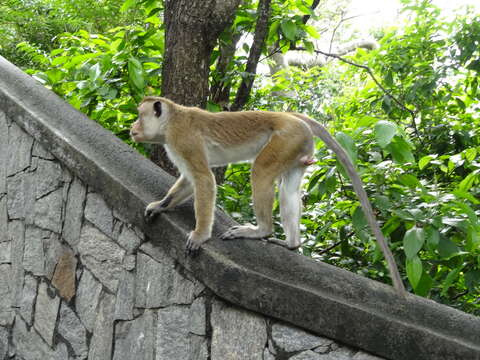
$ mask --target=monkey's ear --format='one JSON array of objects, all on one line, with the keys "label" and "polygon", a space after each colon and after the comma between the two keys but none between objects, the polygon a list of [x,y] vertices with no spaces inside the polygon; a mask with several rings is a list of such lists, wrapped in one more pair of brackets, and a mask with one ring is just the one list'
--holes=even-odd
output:
[{"label": "monkey's ear", "polygon": [[155,115],[156,117],[160,117],[162,113],[162,105],[161,101],[157,101],[153,104],[154,112],[155,110]]}]

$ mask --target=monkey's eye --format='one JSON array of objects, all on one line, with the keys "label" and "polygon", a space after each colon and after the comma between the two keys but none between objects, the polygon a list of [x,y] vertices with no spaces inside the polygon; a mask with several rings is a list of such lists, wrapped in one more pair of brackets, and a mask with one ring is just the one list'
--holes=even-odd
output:
[{"label": "monkey's eye", "polygon": [[158,117],[160,117],[162,113],[162,108],[161,103],[160,101],[156,101],[153,106],[155,112],[155,116]]}]

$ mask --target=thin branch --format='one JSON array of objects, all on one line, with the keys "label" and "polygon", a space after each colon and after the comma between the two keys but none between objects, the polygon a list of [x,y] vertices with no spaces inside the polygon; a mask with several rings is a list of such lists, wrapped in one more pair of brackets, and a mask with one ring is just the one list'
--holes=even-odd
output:
[{"label": "thin branch", "polygon": [[270,6],[271,0],[260,0],[258,5],[257,14],[258,18],[257,19],[256,28],[253,42],[250,51],[245,71],[247,75],[243,79],[240,85],[235,99],[231,109],[234,111],[239,110],[244,106],[248,99],[251,91],[262,49],[264,45],[266,37],[268,33],[268,23],[270,12]]},{"label": "thin branch", "polygon": [[317,253],[315,254],[319,255],[322,255],[328,252],[344,242],[354,235],[354,232],[351,232],[345,236],[345,238],[339,241],[328,247]]},{"label": "thin branch", "polygon": [[[345,63],[362,69],[366,71],[378,87],[403,110],[408,112],[412,118],[411,126],[414,130],[416,136],[420,139],[420,136],[416,124],[416,113],[412,110],[408,108],[395,96],[380,83],[373,73],[373,71],[368,66],[356,63],[342,57],[336,54],[324,52],[320,50],[314,50],[315,53],[334,58],[339,60]],[[306,49],[302,47],[297,47],[296,50],[301,50],[306,51]]]},{"label": "thin branch", "polygon": [[[310,8],[312,11],[313,12],[319,4],[320,2],[320,0],[314,0]],[[308,15],[304,15],[302,19],[302,21],[305,25],[307,23],[311,16],[312,15],[306,14]]]}]

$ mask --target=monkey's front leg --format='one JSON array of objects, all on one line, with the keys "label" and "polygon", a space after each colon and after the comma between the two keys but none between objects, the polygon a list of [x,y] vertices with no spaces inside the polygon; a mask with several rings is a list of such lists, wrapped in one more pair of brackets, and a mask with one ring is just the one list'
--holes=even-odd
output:
[{"label": "monkey's front leg", "polygon": [[145,213],[145,221],[148,223],[152,221],[158,215],[162,212],[167,211],[171,209],[180,204],[189,198],[193,193],[193,189],[189,181],[182,175],[181,175],[162,200],[150,203],[146,208]]},{"label": "monkey's front leg", "polygon": [[185,250],[187,255],[195,256],[203,243],[210,239],[213,225],[216,190],[215,177],[209,168],[205,168],[204,170],[196,174],[193,174],[194,184],[194,206],[196,222],[196,228],[189,234]]}]

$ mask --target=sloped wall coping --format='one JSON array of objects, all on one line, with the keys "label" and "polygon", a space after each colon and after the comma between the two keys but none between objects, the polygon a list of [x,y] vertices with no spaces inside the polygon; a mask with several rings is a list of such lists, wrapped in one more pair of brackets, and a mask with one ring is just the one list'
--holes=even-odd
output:
[{"label": "sloped wall coping", "polygon": [[234,222],[218,210],[214,230],[214,239],[208,242],[196,258],[184,257],[184,246],[187,233],[193,227],[194,219],[192,208],[189,204],[162,216],[152,225],[146,225],[143,220],[143,212],[146,204],[160,197],[174,181],[171,177],[121,141],[0,56],[0,105],[18,124],[39,141],[74,173],[100,193],[111,206],[119,210],[125,219],[141,228],[154,246],[159,246],[219,296],[240,306],[293,324],[316,333],[391,359],[480,359],[480,318],[411,294],[400,298],[391,287],[346,271],[299,255],[265,242],[248,240],[220,241],[217,236]]}]

